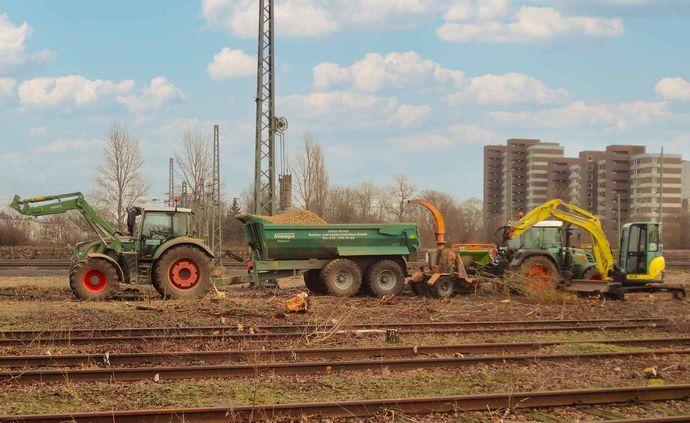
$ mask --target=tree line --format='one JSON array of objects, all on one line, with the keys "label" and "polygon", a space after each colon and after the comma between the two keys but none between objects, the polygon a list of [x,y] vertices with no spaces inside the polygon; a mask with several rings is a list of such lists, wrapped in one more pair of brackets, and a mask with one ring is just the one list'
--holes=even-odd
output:
[{"label": "tree line", "polygon": [[[448,241],[457,243],[478,242],[491,242],[496,222],[483,222],[482,201],[477,198],[459,200],[441,191],[419,189],[407,175],[391,175],[390,181],[364,181],[354,185],[334,184],[328,173],[327,158],[324,150],[311,134],[306,134],[300,148],[289,160],[288,170],[292,173],[294,206],[315,213],[330,223],[360,223],[413,222],[418,224],[424,245],[432,247],[434,239],[434,223],[431,214],[423,207],[406,202],[413,198],[423,198],[437,206],[445,218]],[[103,149],[103,162],[97,167],[93,190],[88,195],[88,199],[99,212],[121,232],[126,228],[126,210],[144,200],[151,190],[151,184],[143,175],[144,164],[140,141],[121,125],[113,124],[107,133]],[[212,169],[211,137],[195,129],[184,133],[179,151],[174,155],[176,192],[180,194],[182,182],[188,191],[183,204],[193,210],[193,229],[198,236],[206,238],[210,212],[215,206],[211,195]],[[224,245],[244,245],[241,223],[234,217],[241,213],[252,213],[254,209],[254,190],[251,184],[236,197],[226,197],[222,194],[221,203]],[[50,228],[39,242],[63,245],[73,244],[90,236],[88,226],[78,214],[48,216],[46,222]],[[685,213],[665,221],[664,245],[668,248],[690,248],[690,216]],[[24,245],[31,242],[24,228],[9,220],[17,215],[0,215],[0,245]]]}]

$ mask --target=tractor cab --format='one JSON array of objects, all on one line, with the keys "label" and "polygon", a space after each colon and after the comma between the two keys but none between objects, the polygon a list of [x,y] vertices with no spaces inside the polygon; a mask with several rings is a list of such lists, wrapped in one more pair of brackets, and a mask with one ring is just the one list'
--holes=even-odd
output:
[{"label": "tractor cab", "polygon": [[623,225],[618,256],[618,267],[615,272],[614,278],[620,281],[625,281],[629,284],[644,284],[652,282],[662,282],[665,263],[662,253],[661,234],[660,224],[656,222],[635,222]]},{"label": "tractor cab", "polygon": [[154,208],[145,208],[135,207],[129,210],[128,219],[128,229],[131,235],[135,236],[139,244],[139,258],[144,260],[152,258],[158,247],[169,239],[182,237],[191,236],[191,209],[183,208],[166,207]]},{"label": "tractor cab", "polygon": [[549,257],[563,275],[568,272],[568,278],[579,277],[595,262],[592,253],[584,249],[572,247],[569,242],[573,228],[569,225],[559,220],[545,220],[535,224],[519,236],[508,241],[508,248],[514,252],[512,257],[511,266],[519,266],[530,257],[539,256]]}]

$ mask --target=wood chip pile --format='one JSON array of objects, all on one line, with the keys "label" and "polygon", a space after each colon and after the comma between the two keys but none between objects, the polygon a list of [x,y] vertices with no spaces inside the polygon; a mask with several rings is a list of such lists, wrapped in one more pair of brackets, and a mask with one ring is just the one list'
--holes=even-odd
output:
[{"label": "wood chip pile", "polygon": [[274,224],[326,224],[326,221],[317,215],[307,210],[299,209],[293,210],[286,213],[274,216],[260,216],[264,219],[269,221]]}]

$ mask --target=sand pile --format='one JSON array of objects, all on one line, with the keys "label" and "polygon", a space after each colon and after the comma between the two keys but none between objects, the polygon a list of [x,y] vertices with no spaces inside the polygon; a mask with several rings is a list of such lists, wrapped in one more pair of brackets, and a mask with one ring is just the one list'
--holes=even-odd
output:
[{"label": "sand pile", "polygon": [[272,216],[262,216],[260,217],[274,224],[326,224],[326,221],[317,215],[310,211],[301,209],[295,209],[280,215]]}]

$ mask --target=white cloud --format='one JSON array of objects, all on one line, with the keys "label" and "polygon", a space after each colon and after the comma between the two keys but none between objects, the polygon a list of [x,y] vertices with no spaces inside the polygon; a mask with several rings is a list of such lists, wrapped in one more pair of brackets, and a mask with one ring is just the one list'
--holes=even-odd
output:
[{"label": "white cloud", "polygon": [[172,102],[187,99],[186,95],[164,77],[159,76],[152,79],[149,85],[143,88],[139,94],[134,94],[117,96],[117,101],[129,109],[131,113],[139,114],[151,112]]},{"label": "white cloud", "polygon": [[20,25],[13,24],[7,14],[0,14],[0,71],[7,71],[24,64],[28,62],[44,62],[53,58],[54,54],[47,50],[33,54],[27,53],[25,43],[32,33],[32,29],[25,21]]},{"label": "white cloud", "polygon": [[64,140],[58,139],[44,146],[34,148],[34,151],[40,153],[55,154],[59,154],[71,151],[83,151],[99,147],[103,145],[103,141],[95,139],[91,140],[83,140],[79,139],[75,140]]},{"label": "white cloud", "polygon": [[70,75],[62,77],[40,77],[24,81],[19,85],[18,92],[20,102],[26,108],[38,108],[64,106],[68,108],[74,106],[79,107],[91,104],[99,100],[100,98],[130,91],[134,85],[133,81],[128,80],[117,83],[109,80],[90,80],[80,75]]},{"label": "white cloud", "polygon": [[383,55],[376,53],[367,53],[363,59],[356,61],[353,65],[346,67],[331,63],[324,63],[316,66],[313,71],[315,89],[322,89],[347,86],[365,92],[375,92],[387,89],[404,89],[414,87],[421,87],[425,88],[439,85],[457,87],[463,83],[463,75],[461,71],[444,68],[438,63],[421,57],[418,53],[410,51],[401,53],[393,52]]},{"label": "white cloud", "polygon": [[690,101],[690,83],[679,77],[666,77],[658,82],[655,87],[655,91],[665,99],[669,100]]},{"label": "white cloud", "polygon": [[638,101],[615,104],[595,103],[586,103],[582,101],[575,101],[563,107],[547,109],[535,112],[491,112],[490,114],[499,124],[518,127],[574,128],[593,127],[613,128],[624,130],[632,127],[656,122],[670,118],[671,114],[667,110],[667,105],[665,101],[657,102],[650,102]]},{"label": "white cloud", "polygon": [[45,135],[47,132],[47,128],[44,126],[38,126],[34,127],[29,128],[29,134],[32,136],[37,137]]},{"label": "white cloud", "polygon": [[571,37],[604,38],[616,37],[623,34],[623,21],[619,18],[605,18],[586,16],[565,16],[553,7],[540,7],[522,6],[514,13],[508,1],[492,0],[480,0],[472,1],[466,0],[453,5],[444,16],[444,24],[437,29],[437,34],[443,41],[457,43],[473,42],[510,43],[549,42],[560,38]]},{"label": "white cloud", "polygon": [[14,97],[15,95],[16,80],[12,78],[0,78],[0,100],[2,100]]},{"label": "white cloud", "polygon": [[448,95],[446,99],[449,105],[456,106],[466,100],[472,100],[480,104],[502,104],[525,103],[547,103],[560,101],[566,99],[569,95],[565,89],[551,89],[544,82],[520,73],[510,73],[501,75],[488,74],[471,78],[468,86],[458,92]]},{"label": "white cloud", "polygon": [[[279,0],[275,2],[276,32],[284,37],[323,37],[346,29],[406,29],[425,23],[432,22],[436,14],[446,8],[449,0]],[[256,37],[258,18],[258,6],[254,0],[202,0],[201,15],[210,27],[227,31],[242,37]]]},{"label": "white cloud", "polygon": [[450,6],[444,15],[444,21],[463,21],[473,19],[479,20],[494,19],[500,18],[507,15],[510,10],[510,0],[485,0],[469,1],[457,1]]},{"label": "white cloud", "polygon": [[[306,0],[285,0],[275,4],[276,26],[276,31],[283,36],[311,37],[328,35],[336,31],[338,26],[329,11],[322,7],[318,2]],[[228,30],[234,34],[244,37],[256,37],[258,21],[258,7],[257,2],[250,0],[203,0],[201,15],[211,27],[219,29]]]},{"label": "white cloud", "polygon": [[497,142],[503,139],[500,135],[492,131],[485,129],[473,124],[457,124],[449,127],[449,133],[462,144],[485,144]]},{"label": "white cloud", "polygon": [[350,127],[371,127],[385,125],[412,126],[429,117],[433,109],[427,106],[415,106],[400,104],[398,100],[392,97],[383,97],[370,94],[362,94],[343,91],[333,91],[329,92],[317,92],[306,95],[295,95],[277,98],[280,110],[284,110],[286,114],[296,121],[307,121],[314,126],[332,127],[336,125]]},{"label": "white cloud", "polygon": [[470,144],[482,144],[498,142],[504,138],[492,131],[485,129],[473,124],[456,124],[449,127],[446,132],[435,131],[401,136],[394,138],[389,142],[396,147],[401,147],[409,151],[418,153],[425,152],[433,152],[447,150]]},{"label": "white cloud", "polygon": [[213,60],[208,66],[207,70],[211,78],[215,80],[222,79],[238,78],[255,75],[256,71],[257,61],[256,56],[251,56],[240,50],[234,50],[226,47],[213,56]]},{"label": "white cloud", "polygon": [[406,128],[417,124],[429,118],[433,113],[433,108],[425,105],[417,106],[401,104],[394,114],[388,121],[391,124],[400,126]]},{"label": "white cloud", "polygon": [[449,1],[441,0],[342,0],[338,1],[323,1],[324,7],[336,7],[334,15],[341,20],[343,27],[356,27],[369,29],[373,27],[388,29],[407,29],[431,21],[436,13],[444,9]]}]

